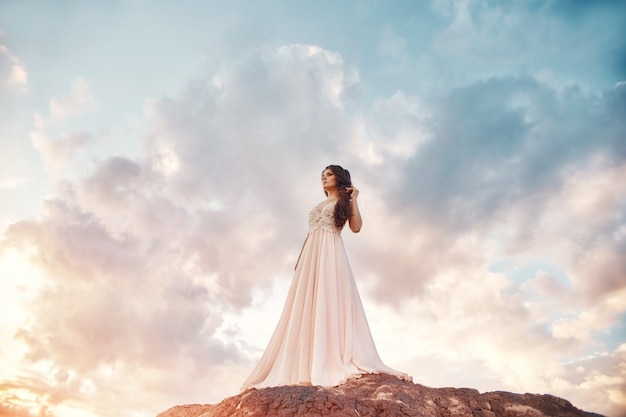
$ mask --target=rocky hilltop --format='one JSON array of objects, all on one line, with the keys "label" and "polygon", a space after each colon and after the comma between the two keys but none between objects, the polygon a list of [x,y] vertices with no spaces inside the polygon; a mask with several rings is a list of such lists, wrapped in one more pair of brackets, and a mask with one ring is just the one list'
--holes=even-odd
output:
[{"label": "rocky hilltop", "polygon": [[156,417],[254,417],[269,416],[286,417],[299,416],[386,417],[399,416],[432,417],[540,417],[548,416],[571,417],[602,417],[597,414],[586,412],[576,408],[568,401],[551,395],[517,394],[506,392],[495,392],[479,393],[476,389],[460,388],[432,388],[406,381],[387,375],[366,375],[335,387],[303,386],[285,386],[260,389],[250,389],[214,405],[180,405],[161,413]]}]

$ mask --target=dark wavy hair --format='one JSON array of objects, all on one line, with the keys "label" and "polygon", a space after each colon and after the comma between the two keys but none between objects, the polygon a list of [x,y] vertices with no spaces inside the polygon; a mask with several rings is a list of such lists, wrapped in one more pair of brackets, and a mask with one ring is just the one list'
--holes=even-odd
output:
[{"label": "dark wavy hair", "polygon": [[[350,195],[345,188],[352,187],[350,172],[337,165],[329,165],[322,171],[322,175],[329,168],[335,176],[339,194],[339,198],[335,206],[334,215],[334,220],[336,228],[342,228],[351,215]],[[328,194],[325,190],[326,196]]]}]

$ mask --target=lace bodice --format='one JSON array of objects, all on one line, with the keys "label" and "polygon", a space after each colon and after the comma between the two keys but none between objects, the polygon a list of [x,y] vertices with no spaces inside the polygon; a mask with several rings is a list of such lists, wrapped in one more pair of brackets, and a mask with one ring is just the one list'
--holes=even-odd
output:
[{"label": "lace bodice", "polygon": [[322,229],[334,232],[339,232],[342,230],[335,226],[334,219],[334,210],[336,201],[323,201],[314,207],[309,214],[309,230],[312,231],[322,228]]}]

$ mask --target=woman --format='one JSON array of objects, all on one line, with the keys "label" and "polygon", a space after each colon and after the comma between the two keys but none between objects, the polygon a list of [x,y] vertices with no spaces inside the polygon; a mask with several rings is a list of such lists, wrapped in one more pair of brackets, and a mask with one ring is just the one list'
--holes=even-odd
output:
[{"label": "woman", "polygon": [[241,388],[287,385],[311,385],[334,386],[351,377],[357,377],[366,373],[385,373],[408,379],[409,377],[384,365],[376,350],[344,248],[340,233],[346,222],[353,233],[360,232],[362,220],[357,201],[359,191],[352,185],[349,172],[338,165],[330,165],[322,172],[322,185],[327,198],[312,209],[309,215],[309,231],[295,267],[295,273],[281,317],[267,348],[257,366]]}]

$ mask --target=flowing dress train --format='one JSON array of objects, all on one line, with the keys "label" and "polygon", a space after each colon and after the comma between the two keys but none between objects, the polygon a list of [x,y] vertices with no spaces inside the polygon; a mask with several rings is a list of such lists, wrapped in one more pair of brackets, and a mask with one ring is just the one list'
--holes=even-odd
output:
[{"label": "flowing dress train", "polygon": [[380,358],[374,343],[351,269],[346,254],[341,236],[341,230],[335,226],[333,217],[335,202],[326,200],[320,203],[309,212],[309,230],[296,266],[292,283],[279,321],[268,345],[257,366],[243,384],[242,388],[303,384],[334,386],[349,378],[368,373],[382,373],[394,375],[404,379],[411,379],[407,375],[386,366]]}]

